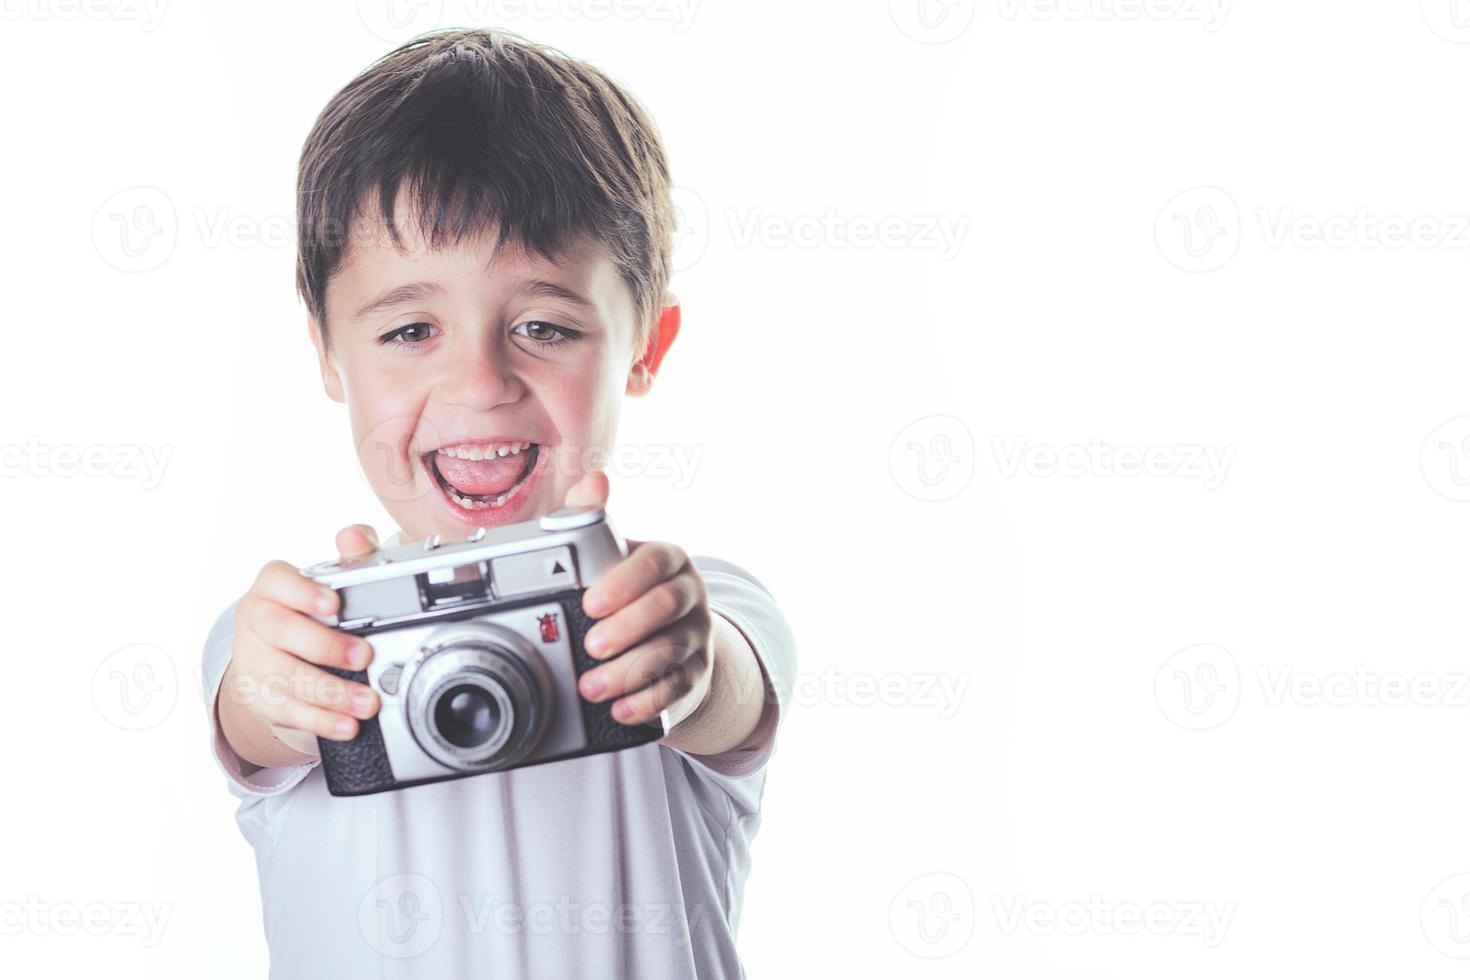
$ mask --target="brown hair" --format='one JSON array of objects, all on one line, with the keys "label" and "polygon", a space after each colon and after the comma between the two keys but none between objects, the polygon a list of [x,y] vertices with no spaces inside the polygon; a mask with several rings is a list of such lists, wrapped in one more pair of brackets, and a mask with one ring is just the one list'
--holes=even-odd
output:
[{"label": "brown hair", "polygon": [[423,241],[435,249],[497,226],[496,251],[511,241],[550,260],[574,237],[590,233],[607,246],[634,299],[637,320],[636,351],[646,343],[649,317],[660,308],[668,281],[674,219],[669,172],[661,140],[649,116],[633,98],[598,68],[503,30],[459,29],[433,32],[413,39],[372,64],[331,99],[316,121],[301,152],[297,188],[298,292],[325,333],[325,296],[329,277],[338,269],[350,240],[352,219],[376,202],[395,248],[404,247],[392,213],[400,188],[407,191]]}]

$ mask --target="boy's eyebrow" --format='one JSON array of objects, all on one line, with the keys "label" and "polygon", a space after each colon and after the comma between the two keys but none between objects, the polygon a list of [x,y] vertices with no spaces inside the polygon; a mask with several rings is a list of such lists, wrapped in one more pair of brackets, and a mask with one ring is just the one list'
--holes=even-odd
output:
[{"label": "boy's eyebrow", "polygon": [[523,289],[528,295],[560,299],[583,307],[590,310],[594,308],[593,304],[579,294],[558,284],[543,279],[529,279],[524,282]]},{"label": "boy's eyebrow", "polygon": [[355,313],[355,318],[360,319],[370,314],[399,304],[418,301],[431,295],[443,292],[443,287],[434,282],[418,282],[395,287],[366,304]]},{"label": "boy's eyebrow", "polygon": [[[355,318],[360,319],[370,314],[401,304],[419,301],[444,291],[440,284],[432,282],[419,282],[396,286],[369,302],[357,311]],[[591,302],[574,291],[551,281],[533,278],[524,281],[522,288],[527,295],[561,299],[590,310],[594,308]]]}]

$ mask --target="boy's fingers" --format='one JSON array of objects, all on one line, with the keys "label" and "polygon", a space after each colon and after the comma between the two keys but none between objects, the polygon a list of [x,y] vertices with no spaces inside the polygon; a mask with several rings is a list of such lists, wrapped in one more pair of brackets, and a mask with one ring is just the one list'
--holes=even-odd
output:
[{"label": "boy's fingers", "polygon": [[666,626],[678,621],[698,605],[702,597],[698,582],[693,576],[679,575],[656,584],[606,618],[595,624],[587,633],[584,644],[588,654],[597,659],[605,659],[625,650]]},{"label": "boy's fingers", "polygon": [[365,719],[376,714],[380,705],[376,694],[365,685],[344,679],[306,663],[289,653],[267,647],[253,658],[256,665],[250,672],[232,672],[221,688],[221,698],[226,698],[270,722],[296,728],[288,719],[290,703],[299,703]]},{"label": "boy's fingers", "polygon": [[272,708],[267,717],[273,723],[285,727],[308,732],[322,738],[341,741],[349,740],[357,735],[358,725],[356,719],[317,706],[296,701],[288,701]]},{"label": "boy's fingers", "polygon": [[372,650],[367,641],[335,630],[278,604],[262,602],[250,625],[255,634],[269,646],[311,663],[351,670],[362,670],[371,660]]},{"label": "boy's fingers", "polygon": [[682,662],[672,666],[667,672],[651,685],[614,703],[612,710],[613,718],[623,724],[631,725],[649,722],[658,716],[660,712],[693,689],[691,673]]},{"label": "boy's fingers", "polygon": [[583,594],[583,608],[588,615],[594,617],[605,616],[619,609],[682,570],[688,561],[687,554],[677,546],[661,542],[632,544],[629,555],[604,574]]},{"label": "boy's fingers", "polygon": [[365,524],[355,524],[338,531],[335,541],[339,559],[353,558],[372,553],[378,548],[378,538],[374,528]]},{"label": "boy's fingers", "polygon": [[339,602],[337,595],[333,590],[302,575],[298,569],[283,561],[272,561],[262,568],[249,594],[258,599],[267,600],[262,605],[276,604],[310,615],[329,615],[337,610]]},{"label": "boy's fingers", "polygon": [[379,706],[377,697],[370,687],[343,679],[312,666],[297,662],[292,669],[291,691],[299,701],[339,713],[351,715],[361,719],[369,718],[376,714]]},{"label": "boy's fingers", "polygon": [[593,470],[582,477],[574,486],[569,489],[564,499],[564,506],[606,506],[610,493],[610,485],[606,474],[601,470]]},{"label": "boy's fingers", "polygon": [[682,638],[683,631],[671,630],[660,632],[614,659],[583,674],[578,683],[579,691],[585,699],[594,702],[606,701],[646,687],[667,672],[671,665],[683,662],[695,652],[692,648],[676,641]]}]

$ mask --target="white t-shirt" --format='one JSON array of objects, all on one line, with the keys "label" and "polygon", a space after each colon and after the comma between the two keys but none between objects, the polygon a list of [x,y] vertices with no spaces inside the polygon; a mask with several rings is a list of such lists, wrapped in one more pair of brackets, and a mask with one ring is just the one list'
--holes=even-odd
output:
[{"label": "white t-shirt", "polygon": [[[359,797],[332,797],[317,762],[250,772],[214,725],[214,753],[240,803],[236,821],[255,852],[273,980],[527,978],[717,979],[743,977],[735,942],[751,844],[758,827],[766,767],[796,671],[794,638],[772,597],[749,573],[718,559],[696,558],[713,612],[732,623],[752,645],[778,699],[757,749],[701,758],[660,744]],[[214,705],[233,636],[233,606],[219,618],[205,644],[203,678],[209,705]]]}]

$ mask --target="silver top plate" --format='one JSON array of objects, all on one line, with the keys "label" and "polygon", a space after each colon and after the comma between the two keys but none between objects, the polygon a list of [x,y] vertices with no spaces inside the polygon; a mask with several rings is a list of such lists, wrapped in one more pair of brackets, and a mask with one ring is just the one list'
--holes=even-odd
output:
[{"label": "silver top plate", "polygon": [[590,528],[606,521],[605,511],[599,505],[556,509],[540,519],[490,529],[479,528],[467,538],[458,541],[438,542],[434,539],[398,545],[345,561],[328,561],[302,568],[302,574],[334,589],[418,574],[447,566],[475,563],[525,551],[572,544],[585,536]]}]

